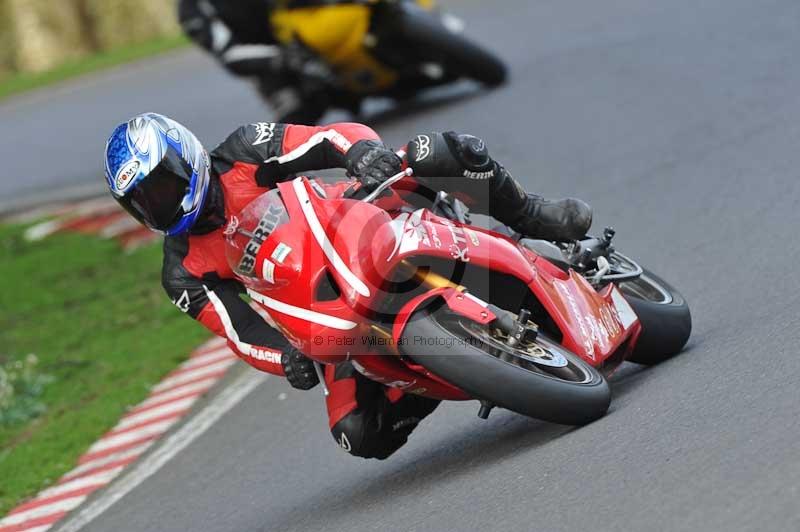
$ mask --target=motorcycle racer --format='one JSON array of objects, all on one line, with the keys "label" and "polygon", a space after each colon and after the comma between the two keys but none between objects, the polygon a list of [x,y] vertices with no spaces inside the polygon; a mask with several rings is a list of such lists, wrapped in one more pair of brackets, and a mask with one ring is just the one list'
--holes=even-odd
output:
[{"label": "motorcycle racer", "polygon": [[[134,218],[153,230],[165,234],[162,283],[173,304],[219,336],[226,338],[230,347],[247,363],[263,371],[283,376],[296,388],[309,389],[319,383],[312,361],[295,349],[239,296],[246,291],[233,274],[225,256],[225,221],[275,184],[313,170],[344,167],[350,175],[379,182],[398,173],[405,162],[383,144],[375,131],[361,124],[340,123],[319,127],[263,122],[241,126],[209,154],[197,138],[184,126],[162,115],[147,112],[117,126],[108,141],[105,152],[105,175],[111,194]],[[591,209],[583,201],[572,199],[550,201],[524,192],[520,184],[490,156],[484,142],[476,137],[449,132],[419,135],[407,145],[407,163],[414,169],[416,185],[454,193],[477,212],[488,214],[522,234],[552,240],[581,238],[591,225]],[[439,402],[378,384],[357,373],[350,363],[326,367],[324,377],[330,393],[326,399],[330,429],[341,448],[358,457],[385,459],[402,446],[418,423],[434,409]]]}]

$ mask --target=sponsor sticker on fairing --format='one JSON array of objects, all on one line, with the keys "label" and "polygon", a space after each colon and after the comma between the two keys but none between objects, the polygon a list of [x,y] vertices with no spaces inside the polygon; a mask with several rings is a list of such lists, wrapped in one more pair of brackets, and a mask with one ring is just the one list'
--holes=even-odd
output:
[{"label": "sponsor sticker on fairing", "polygon": [[[248,243],[245,247],[242,257],[236,270],[240,273],[248,276],[252,274],[256,264],[256,258],[259,250],[266,239],[278,225],[285,214],[285,210],[281,206],[275,205],[270,205],[255,230],[254,230]],[[234,227],[231,231],[237,231]],[[236,219],[237,225],[238,228],[238,219]]]},{"label": "sponsor sticker on fairing", "polygon": [[138,174],[141,163],[136,159],[125,164],[117,173],[115,180],[115,187],[118,192],[124,193],[126,190],[132,183]]},{"label": "sponsor sticker on fairing", "polygon": [[611,292],[611,296],[616,312],[618,318],[620,322],[625,329],[629,328],[638,318],[633,309],[620,292],[615,285]]},{"label": "sponsor sticker on fairing", "polygon": [[397,254],[404,254],[418,249],[421,243],[430,247],[431,241],[425,223],[422,218],[425,209],[421,209],[411,214],[403,213],[393,220],[390,224],[395,236],[395,248],[387,259],[387,263]]},{"label": "sponsor sticker on fairing", "polygon": [[278,245],[273,252],[271,256],[272,260],[280,264],[283,264],[285,260],[291,252],[292,248],[281,241]]},{"label": "sponsor sticker on fairing", "polygon": [[472,230],[465,227],[464,226],[464,231],[468,236],[473,246],[480,246],[480,241],[478,236],[476,232]]},{"label": "sponsor sticker on fairing", "polygon": [[449,221],[446,220],[442,222],[448,227],[452,237],[453,243],[450,247],[450,254],[455,259],[464,262],[470,262],[470,257],[468,256],[469,248],[467,244],[467,237],[464,228],[456,225]]},{"label": "sponsor sticker on fairing", "polygon": [[267,281],[274,284],[274,274],[276,265],[271,260],[265,259],[262,266],[262,278]]}]

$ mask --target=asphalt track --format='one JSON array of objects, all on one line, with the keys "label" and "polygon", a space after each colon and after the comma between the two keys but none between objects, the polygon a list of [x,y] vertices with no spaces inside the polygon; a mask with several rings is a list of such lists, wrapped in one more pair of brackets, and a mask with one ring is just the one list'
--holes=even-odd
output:
[{"label": "asphalt track", "polygon": [[[475,404],[447,404],[422,424],[407,446],[385,463],[346,457],[328,434],[320,390],[296,392],[272,378],[166,466],[85,528],[89,531],[478,530],[800,530],[800,407],[798,339],[800,329],[797,226],[800,219],[800,61],[799,4],[794,0],[671,0],[568,0],[488,2],[465,0],[449,2],[469,22],[469,31],[502,52],[513,68],[513,82],[498,91],[453,99],[437,107],[383,117],[377,125],[389,141],[402,142],[420,130],[451,128],[483,134],[495,154],[531,188],[547,195],[579,194],[595,206],[597,227],[611,223],[618,229],[618,245],[681,288],[692,305],[695,327],[688,351],[652,370],[629,365],[613,380],[613,406],[606,417],[580,430],[547,424],[499,410],[481,422]],[[198,127],[210,144],[237,123],[264,117],[255,98],[194,53],[184,53],[0,106],[2,137],[18,139],[2,143],[3,191],[13,190],[8,169],[29,169],[33,175],[76,181],[97,168],[98,141],[116,120],[141,109],[159,109]],[[57,156],[18,160],[35,142]],[[164,88],[156,90],[144,74],[157,75]]]}]

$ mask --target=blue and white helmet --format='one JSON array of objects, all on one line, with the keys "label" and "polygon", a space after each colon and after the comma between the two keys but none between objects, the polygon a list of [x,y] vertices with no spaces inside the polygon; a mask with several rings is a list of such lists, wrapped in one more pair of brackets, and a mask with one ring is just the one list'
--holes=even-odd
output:
[{"label": "blue and white helmet", "polygon": [[105,153],[105,175],[112,195],[132,216],[152,230],[168,235],[175,235],[187,232],[196,222],[203,209],[209,186],[209,157],[199,140],[184,126],[162,115],[154,113],[144,113],[117,127],[107,142]]}]

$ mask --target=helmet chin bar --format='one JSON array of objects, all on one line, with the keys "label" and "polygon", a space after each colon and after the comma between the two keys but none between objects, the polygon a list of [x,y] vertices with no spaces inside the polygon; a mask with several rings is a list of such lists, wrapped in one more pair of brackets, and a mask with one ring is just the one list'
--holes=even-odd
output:
[{"label": "helmet chin bar", "polygon": [[224,198],[222,188],[218,180],[210,175],[208,190],[205,197],[204,202],[200,207],[200,212],[193,226],[189,231],[193,234],[206,234],[215,230],[225,225],[226,221],[224,209]]}]

